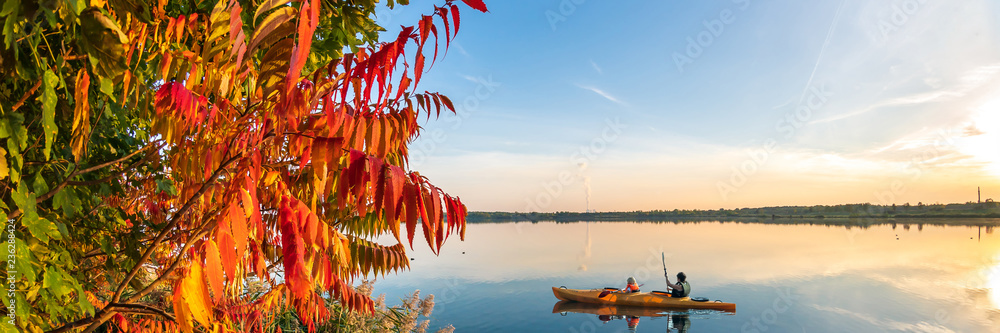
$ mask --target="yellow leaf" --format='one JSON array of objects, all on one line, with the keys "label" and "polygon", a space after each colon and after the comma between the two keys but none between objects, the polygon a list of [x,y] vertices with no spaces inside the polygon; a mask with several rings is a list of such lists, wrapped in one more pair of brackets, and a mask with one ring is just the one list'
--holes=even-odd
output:
[{"label": "yellow leaf", "polygon": [[9,174],[8,166],[6,157],[7,151],[2,148],[0,148],[0,180],[5,179]]},{"label": "yellow leaf", "polygon": [[178,283],[175,288],[175,292],[173,296],[174,308],[176,321],[182,332],[189,333],[193,332],[192,320],[189,307],[185,301],[185,293],[183,289],[183,283]]},{"label": "yellow leaf", "polygon": [[188,275],[182,280],[182,290],[184,294],[183,298],[187,305],[190,312],[191,317],[207,328],[212,327],[212,311],[213,305],[208,293],[203,266],[200,258],[196,257],[191,261],[191,269]]},{"label": "yellow leaf", "polygon": [[268,172],[264,178],[264,184],[268,186],[273,185],[275,181],[279,175],[279,171],[273,170]]},{"label": "yellow leaf", "polygon": [[253,216],[253,201],[251,195],[247,189],[242,189],[242,199],[244,212],[248,219]]}]

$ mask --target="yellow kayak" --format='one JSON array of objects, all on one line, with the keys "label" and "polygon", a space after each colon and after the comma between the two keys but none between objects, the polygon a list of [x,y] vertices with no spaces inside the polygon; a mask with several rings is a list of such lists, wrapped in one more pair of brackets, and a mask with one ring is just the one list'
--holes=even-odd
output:
[{"label": "yellow kayak", "polygon": [[599,296],[606,289],[591,289],[587,290],[577,289],[570,289],[563,287],[552,287],[555,297],[561,300],[588,303],[620,305],[630,306],[687,309],[709,309],[730,312],[735,312],[735,304],[718,301],[699,301],[693,300],[689,297],[678,298],[672,297],[668,294],[657,292],[644,292],[632,293],[612,292],[603,297]]}]

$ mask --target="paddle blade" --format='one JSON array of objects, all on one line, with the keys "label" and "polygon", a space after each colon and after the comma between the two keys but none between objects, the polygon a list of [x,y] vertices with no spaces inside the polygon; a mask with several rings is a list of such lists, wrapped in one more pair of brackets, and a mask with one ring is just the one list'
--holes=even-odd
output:
[{"label": "paddle blade", "polygon": [[608,290],[604,290],[599,294],[599,298],[601,298],[605,297],[611,293],[612,292]]}]

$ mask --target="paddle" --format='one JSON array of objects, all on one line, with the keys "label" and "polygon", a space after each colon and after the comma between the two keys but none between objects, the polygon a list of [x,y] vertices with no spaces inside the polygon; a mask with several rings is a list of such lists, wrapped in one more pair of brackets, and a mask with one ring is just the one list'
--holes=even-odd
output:
[{"label": "paddle", "polygon": [[663,266],[665,277],[666,282],[669,289],[669,280],[667,276],[667,272],[665,264],[665,255],[662,251],[661,254],[661,261],[663,264]]}]

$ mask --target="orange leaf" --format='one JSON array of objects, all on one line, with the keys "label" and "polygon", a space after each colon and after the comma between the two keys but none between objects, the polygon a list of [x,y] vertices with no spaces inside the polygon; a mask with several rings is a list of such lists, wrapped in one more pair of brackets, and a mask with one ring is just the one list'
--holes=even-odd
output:
[{"label": "orange leaf", "polygon": [[222,266],[229,281],[227,282],[234,283],[236,268],[242,257],[238,257],[232,235],[227,231],[225,232],[220,232],[217,237],[218,244]]},{"label": "orange leaf", "polygon": [[243,211],[242,212],[235,201],[229,205],[229,219],[232,230],[232,236],[236,246],[237,251],[236,255],[238,259],[243,257],[247,249],[248,238],[247,221]]},{"label": "orange leaf", "polygon": [[223,298],[224,294],[223,283],[224,279],[223,272],[223,267],[220,255],[220,251],[216,243],[209,239],[206,243],[206,271],[209,284],[211,288],[213,299],[216,303],[220,302]]},{"label": "orange leaf", "polygon": [[246,189],[241,189],[241,195],[243,206],[245,216],[253,216],[254,210],[254,204],[250,192]]}]

